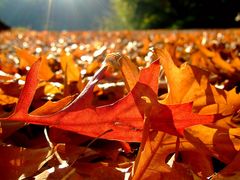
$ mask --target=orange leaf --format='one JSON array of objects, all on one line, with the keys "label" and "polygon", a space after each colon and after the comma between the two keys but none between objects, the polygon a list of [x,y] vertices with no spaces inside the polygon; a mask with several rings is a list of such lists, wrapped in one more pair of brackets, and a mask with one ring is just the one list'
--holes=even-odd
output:
[{"label": "orange leaf", "polygon": [[[173,166],[171,168],[166,162],[168,157],[176,152],[176,137],[168,135],[162,132],[151,131],[144,129],[149,133],[145,137],[145,142],[143,139],[141,146],[138,156],[134,166],[134,171],[133,178],[134,180],[141,179],[173,179],[173,177],[177,179],[193,179],[194,173],[190,170],[190,166],[194,171],[194,172],[199,174],[201,178],[205,178],[213,173],[213,169],[212,168],[210,159],[205,156],[197,151],[190,143],[185,140],[181,140],[179,149],[178,153],[183,153],[182,159],[181,163],[173,162]],[[193,164],[200,161],[201,163],[197,164]],[[188,154],[185,157],[184,153]]]},{"label": "orange leaf", "polygon": [[208,83],[208,73],[196,67],[186,64],[182,64],[180,68],[177,67],[174,63],[169,53],[165,49],[161,50],[159,49],[155,49],[155,52],[160,59],[160,61],[164,69],[165,75],[166,75],[169,87],[168,93],[167,97],[161,102],[168,104],[174,104],[191,102],[196,98],[197,94],[200,91],[205,91],[200,88],[200,83],[204,84]]},{"label": "orange leaf", "polygon": [[71,84],[69,83],[73,81],[77,81],[81,80],[80,77],[80,71],[76,64],[75,63],[72,55],[68,54],[62,54],[60,58],[61,67],[63,71],[65,74],[65,76],[67,84]]},{"label": "orange leaf", "polygon": [[28,52],[27,50],[21,49],[19,48],[14,49],[16,50],[16,53],[17,55],[20,59],[20,66],[19,64],[20,69],[26,68],[27,66],[31,66],[37,59],[38,58]]},{"label": "orange leaf", "polygon": [[[19,64],[20,69],[27,68],[25,67],[30,66],[35,62],[36,62],[38,58],[35,56],[31,54],[27,51],[23,49],[16,48],[16,51],[17,55],[20,59],[20,66]],[[47,60],[45,56],[42,56],[41,59],[41,64],[39,72],[39,79],[44,80],[48,80],[54,76],[54,74],[50,68],[48,64]]]},{"label": "orange leaf", "polygon": [[59,111],[69,104],[74,98],[76,96],[68,96],[56,102],[49,101],[42,106],[30,113],[32,115],[42,115],[51,114],[55,113]]},{"label": "orange leaf", "polygon": [[167,96],[161,103],[172,104],[191,102],[193,101],[193,107],[196,112],[203,114],[217,114],[221,113],[223,115],[228,115],[233,113],[237,111],[240,107],[240,94],[236,93],[235,89],[228,91],[217,89],[209,83],[208,77],[209,73],[198,68],[187,64],[184,64],[179,68],[174,64],[168,52],[165,50],[156,49],[155,52],[159,57],[165,71],[165,74],[167,78],[169,87],[169,91]]},{"label": "orange leaf", "polygon": [[201,125],[200,125],[195,126],[186,128],[184,134],[186,139],[190,142],[197,148],[201,151],[210,155],[211,156],[213,156],[221,161],[226,163],[230,163],[235,157],[240,149],[240,143],[239,136],[240,128],[231,128],[228,130],[209,127]]},{"label": "orange leaf", "polygon": [[[129,91],[131,91],[134,87],[139,79],[139,72],[138,68],[127,56],[118,54],[115,53],[115,54],[108,55],[107,59],[114,58],[111,62],[115,65],[119,67],[124,77],[125,83],[128,90]],[[117,62],[114,62],[112,61],[116,61]]]},{"label": "orange leaf", "polygon": [[54,74],[48,64],[46,56],[42,56],[41,59],[41,63],[39,73],[39,79],[43,80],[47,80],[46,81],[50,79],[54,76]]}]

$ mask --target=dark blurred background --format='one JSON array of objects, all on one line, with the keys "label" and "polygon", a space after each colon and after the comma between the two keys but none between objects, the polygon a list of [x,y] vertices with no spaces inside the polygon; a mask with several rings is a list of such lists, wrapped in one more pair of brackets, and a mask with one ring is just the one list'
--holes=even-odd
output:
[{"label": "dark blurred background", "polygon": [[240,27],[240,0],[0,0],[0,20],[5,24],[12,27],[20,27],[38,30],[107,30],[130,29],[151,29],[168,28],[172,29],[191,28],[233,28]]}]

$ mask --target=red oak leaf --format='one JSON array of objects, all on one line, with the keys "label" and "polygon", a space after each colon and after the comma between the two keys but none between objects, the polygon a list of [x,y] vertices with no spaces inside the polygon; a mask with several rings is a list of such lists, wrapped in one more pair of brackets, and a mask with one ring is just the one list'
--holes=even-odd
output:
[{"label": "red oak leaf", "polygon": [[95,85],[104,73],[107,67],[103,65],[96,73],[76,99],[56,113],[45,115],[28,114],[28,110],[33,99],[38,82],[37,77],[40,65],[40,60],[33,64],[31,69],[28,74],[26,79],[26,83],[20,95],[18,103],[12,115],[7,118],[3,118],[0,120],[10,120],[26,122],[36,124],[47,125],[62,129],[67,130],[94,137],[102,136],[100,138],[128,141],[141,141],[142,132],[144,120],[144,112],[147,106],[143,97],[149,98],[152,106],[152,110],[150,114],[150,119],[152,123],[152,128],[176,135],[180,135],[183,129],[186,127],[201,123],[208,123],[213,121],[213,116],[206,116],[194,114],[191,112],[192,107],[191,103],[175,105],[165,105],[158,103],[157,99],[158,81],[158,77],[160,69],[158,61],[152,63],[150,67],[142,70],[140,74],[139,80],[133,89],[124,97],[115,103],[108,105],[96,107],[92,105],[93,89]]}]

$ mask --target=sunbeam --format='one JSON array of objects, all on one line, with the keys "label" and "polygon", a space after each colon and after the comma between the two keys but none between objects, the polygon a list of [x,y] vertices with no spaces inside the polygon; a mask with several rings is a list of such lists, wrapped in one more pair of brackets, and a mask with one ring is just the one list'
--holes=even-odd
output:
[{"label": "sunbeam", "polygon": [[47,13],[47,17],[46,22],[45,29],[48,30],[50,17],[51,15],[52,4],[52,0],[48,0],[48,4]]}]

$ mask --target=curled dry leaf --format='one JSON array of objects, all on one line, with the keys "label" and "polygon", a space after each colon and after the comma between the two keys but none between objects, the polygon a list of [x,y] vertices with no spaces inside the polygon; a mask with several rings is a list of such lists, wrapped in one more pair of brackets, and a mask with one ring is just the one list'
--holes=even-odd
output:
[{"label": "curled dry leaf", "polygon": [[[127,56],[115,53],[113,54],[108,55],[107,59],[113,64],[118,67],[121,71],[124,77],[125,82],[127,90],[130,91],[134,88],[139,79],[139,70],[138,68]],[[110,60],[111,58],[111,62]]]}]

